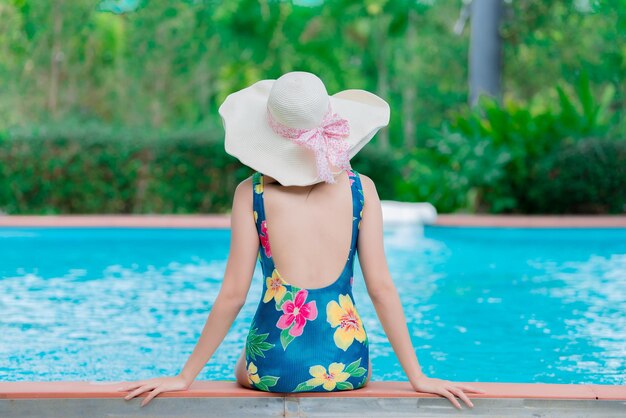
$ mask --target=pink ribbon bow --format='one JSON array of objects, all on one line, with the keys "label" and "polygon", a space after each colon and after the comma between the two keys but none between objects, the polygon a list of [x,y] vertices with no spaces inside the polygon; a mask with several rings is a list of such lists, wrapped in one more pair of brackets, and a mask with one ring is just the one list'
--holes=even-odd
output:
[{"label": "pink ribbon bow", "polygon": [[318,174],[322,180],[328,183],[334,183],[336,182],[329,168],[329,162],[338,167],[345,169],[350,169],[349,156],[349,142],[343,138],[348,138],[350,130],[348,120],[342,118],[337,114],[333,112],[330,106],[320,126],[309,129],[301,129],[289,127],[277,121],[272,115],[268,108],[267,112],[269,125],[277,134],[289,139],[314,151],[315,155]]}]

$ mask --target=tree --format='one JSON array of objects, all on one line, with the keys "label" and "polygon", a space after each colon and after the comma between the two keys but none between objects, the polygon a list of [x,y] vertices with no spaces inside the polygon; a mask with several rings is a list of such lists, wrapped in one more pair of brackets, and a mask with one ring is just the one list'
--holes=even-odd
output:
[{"label": "tree", "polygon": [[496,98],[500,99],[501,95],[501,42],[499,30],[502,11],[502,0],[473,0],[471,4],[471,30],[469,60],[469,98],[472,105],[476,104],[480,95],[484,93]]}]

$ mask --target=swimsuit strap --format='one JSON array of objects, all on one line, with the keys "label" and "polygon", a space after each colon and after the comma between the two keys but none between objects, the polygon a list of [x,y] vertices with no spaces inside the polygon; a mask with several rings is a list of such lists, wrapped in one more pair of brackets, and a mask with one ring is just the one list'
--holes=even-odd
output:
[{"label": "swimsuit strap", "polygon": [[364,204],[364,195],[360,175],[356,170],[352,169],[347,170],[351,184],[353,200],[353,231],[351,251],[350,257],[353,257],[357,245],[359,232]]},{"label": "swimsuit strap", "polygon": [[263,178],[262,174],[257,171],[252,174],[253,198],[253,211],[254,219],[258,234],[260,239],[262,239],[262,235],[267,235],[266,231],[267,232],[265,224],[265,215],[263,201],[263,189],[264,185]]}]

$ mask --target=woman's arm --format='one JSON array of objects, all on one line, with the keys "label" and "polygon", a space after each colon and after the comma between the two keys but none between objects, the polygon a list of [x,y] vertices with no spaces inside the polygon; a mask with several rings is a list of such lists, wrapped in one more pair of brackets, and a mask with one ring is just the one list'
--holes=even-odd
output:
[{"label": "woman's arm", "polygon": [[187,389],[212,356],[224,339],[245,302],[250,286],[258,254],[259,244],[256,228],[252,214],[252,180],[248,178],[239,184],[235,190],[231,214],[231,238],[229,255],[222,284],[219,293],[214,302],[195,348],[180,373],[174,377],[157,378],[137,381],[125,384],[117,390],[124,391],[135,390],[126,396],[127,400],[151,390],[140,406],[146,405],[153,398],[162,392]]},{"label": "woman's arm", "polygon": [[251,179],[247,179],[236,187],[231,215],[231,238],[229,254],[222,285],[210,312],[198,342],[180,374],[189,385],[191,384],[224,339],[245,302],[250,287],[259,249],[259,243],[256,228],[252,214],[252,193]]},{"label": "woman's arm", "polygon": [[417,391],[437,393],[449,399],[458,408],[462,408],[452,394],[456,395],[472,407],[472,403],[461,389],[474,392],[482,392],[467,385],[462,385],[438,379],[431,379],[425,376],[419,364],[410,336],[400,298],[389,271],[384,250],[382,209],[379,197],[373,181],[368,177],[361,174],[364,196],[364,205],[357,250],[367,289],[386,335],[395,353],[413,388]]}]

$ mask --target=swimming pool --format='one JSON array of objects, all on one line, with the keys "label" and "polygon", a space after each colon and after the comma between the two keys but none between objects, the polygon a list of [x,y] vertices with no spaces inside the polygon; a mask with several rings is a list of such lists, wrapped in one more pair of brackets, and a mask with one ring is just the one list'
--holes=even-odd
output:
[{"label": "swimming pool", "polygon": [[[400,294],[417,355],[426,373],[433,377],[464,381],[626,384],[626,229],[546,229],[431,227],[387,227],[385,237],[390,268]],[[177,374],[191,352],[217,294],[227,258],[229,235],[228,229],[65,228],[2,227],[0,231],[0,380],[25,381],[88,380],[96,381],[129,380]],[[361,271],[355,263],[354,297],[371,340],[372,380],[406,380],[367,295]],[[247,301],[225,340],[197,378],[202,379],[234,379],[233,369],[261,293],[261,278],[258,264]]]}]

